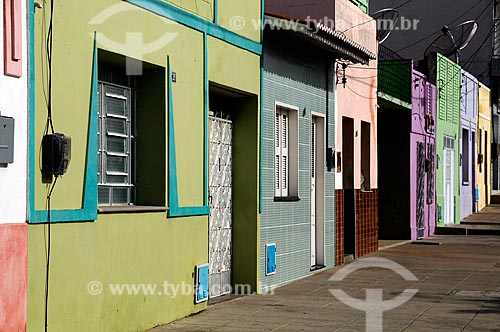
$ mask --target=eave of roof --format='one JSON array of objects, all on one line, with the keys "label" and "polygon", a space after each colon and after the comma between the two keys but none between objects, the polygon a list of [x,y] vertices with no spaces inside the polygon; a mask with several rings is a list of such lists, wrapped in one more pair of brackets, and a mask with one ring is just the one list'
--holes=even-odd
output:
[{"label": "eave of roof", "polygon": [[[271,26],[277,31],[293,33],[305,40],[324,50],[336,54],[338,57],[358,63],[368,64],[370,60],[376,60],[376,55],[363,46],[348,38],[343,34],[328,27],[322,24],[310,21],[298,20],[293,19],[274,14],[268,14],[265,15],[266,21],[265,28],[271,30]],[[294,25],[289,23],[294,21]]]}]

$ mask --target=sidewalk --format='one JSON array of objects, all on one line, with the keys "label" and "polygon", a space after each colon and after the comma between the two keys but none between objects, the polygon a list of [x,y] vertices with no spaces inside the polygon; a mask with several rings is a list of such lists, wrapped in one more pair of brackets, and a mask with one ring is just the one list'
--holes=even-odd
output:
[{"label": "sidewalk", "polygon": [[462,220],[460,224],[453,225],[449,225],[442,227],[436,227],[436,235],[500,235],[500,204],[491,204],[480,211]]},{"label": "sidewalk", "polygon": [[479,212],[468,217],[463,220],[462,223],[471,224],[480,224],[489,225],[487,224],[494,225],[500,225],[500,205],[493,204],[486,207]]},{"label": "sidewalk", "polygon": [[414,288],[420,290],[410,301],[391,311],[386,311],[383,316],[383,327],[385,331],[500,331],[500,236],[437,236],[420,244],[407,244],[378,252],[367,257],[387,258],[400,264],[413,273],[420,281],[407,282],[399,275],[386,269],[374,268],[360,270],[349,275],[343,282],[327,281],[339,268],[328,270],[276,290],[274,295],[248,296],[213,306],[201,313],[149,331],[151,332],[170,331],[258,332],[256,331],[365,331],[365,313],[351,308],[335,298],[328,290],[338,288],[362,300],[366,299],[365,289],[384,289],[384,300],[392,299],[406,289]]}]

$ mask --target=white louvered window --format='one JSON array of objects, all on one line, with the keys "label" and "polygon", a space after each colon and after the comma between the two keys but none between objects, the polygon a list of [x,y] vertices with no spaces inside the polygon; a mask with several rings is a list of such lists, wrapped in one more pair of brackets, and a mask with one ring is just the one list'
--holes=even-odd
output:
[{"label": "white louvered window", "polygon": [[100,206],[122,206],[133,205],[134,201],[133,192],[134,188],[133,173],[132,171],[134,166],[132,151],[135,143],[135,139],[132,121],[134,114],[132,98],[134,92],[131,88],[105,83],[99,83],[99,149],[98,155],[99,165],[98,171],[99,183],[98,197]]},{"label": "white louvered window", "polygon": [[278,107],[276,111],[275,128],[275,193],[276,197],[285,197],[289,195],[289,161],[289,141],[290,133],[289,116],[289,111]]}]

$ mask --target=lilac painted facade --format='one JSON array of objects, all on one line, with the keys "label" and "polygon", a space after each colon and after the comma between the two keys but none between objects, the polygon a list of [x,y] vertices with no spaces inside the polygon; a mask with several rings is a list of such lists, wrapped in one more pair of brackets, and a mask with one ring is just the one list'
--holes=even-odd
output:
[{"label": "lilac painted facade", "polygon": [[378,101],[379,107],[378,115],[379,147],[379,218],[380,222],[379,235],[381,240],[393,240],[397,239],[414,240],[434,235],[436,224],[436,148],[435,130],[437,101],[436,86],[428,82],[425,76],[413,69],[413,61],[409,60],[379,61],[379,72],[380,88]]},{"label": "lilac painted facade", "polygon": [[413,240],[434,235],[436,220],[435,183],[435,135],[436,103],[436,87],[426,81],[426,77],[422,74],[414,70],[412,81],[412,118],[410,138],[410,186],[411,210],[410,214],[411,238]]},{"label": "lilac painted facade", "polygon": [[460,142],[461,163],[460,164],[460,178],[461,188],[460,192],[461,202],[461,220],[477,211],[475,194],[476,188],[476,130],[478,118],[478,100],[479,94],[478,82],[476,78],[467,72],[462,71],[461,98],[461,119]]}]

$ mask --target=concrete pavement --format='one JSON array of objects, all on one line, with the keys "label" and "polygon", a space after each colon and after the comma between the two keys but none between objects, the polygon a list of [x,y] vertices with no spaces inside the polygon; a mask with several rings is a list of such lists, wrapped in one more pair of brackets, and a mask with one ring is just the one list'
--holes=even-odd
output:
[{"label": "concrete pavement", "polygon": [[[366,331],[365,312],[354,309],[337,300],[331,293],[330,289],[341,289],[350,295],[362,300],[366,299],[366,289],[383,289],[384,300],[392,299],[406,289],[419,289],[418,293],[405,304],[383,314],[383,331],[500,331],[500,236],[438,236],[415,244],[407,244],[375,253],[366,258],[386,258],[398,263],[413,273],[419,280],[407,282],[399,275],[386,269],[374,268],[360,270],[351,274],[342,282],[329,281],[330,277],[344,267],[339,267],[322,272],[275,290],[274,295],[247,296],[212,306],[202,313],[154,329],[149,332],[172,331],[212,331],[216,332],[273,331]],[[375,326],[368,325],[368,331],[376,331]]]},{"label": "concrete pavement", "polygon": [[441,235],[500,235],[500,204],[491,204],[480,211],[462,220],[460,224],[454,225],[448,225],[444,227],[436,227],[436,234]]}]

